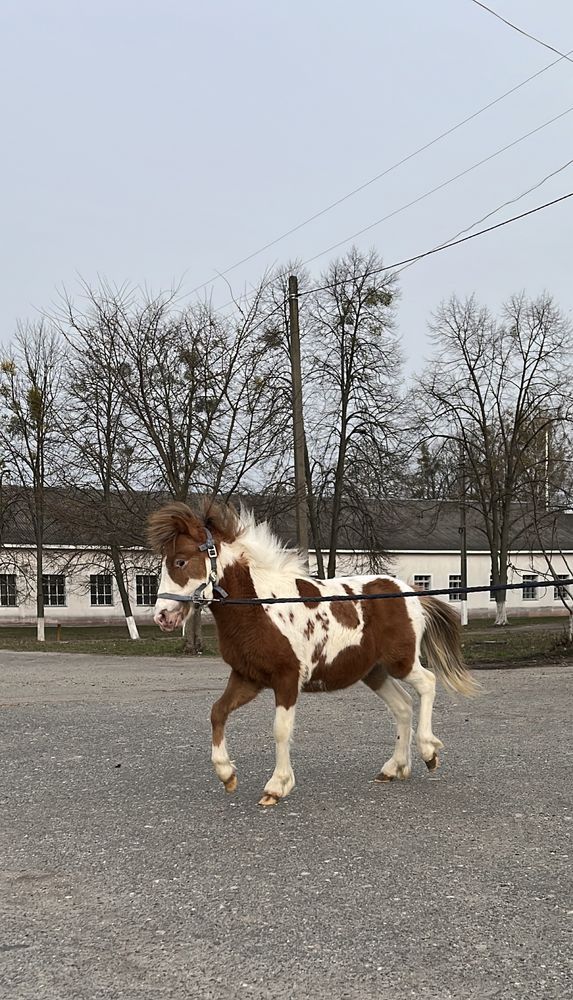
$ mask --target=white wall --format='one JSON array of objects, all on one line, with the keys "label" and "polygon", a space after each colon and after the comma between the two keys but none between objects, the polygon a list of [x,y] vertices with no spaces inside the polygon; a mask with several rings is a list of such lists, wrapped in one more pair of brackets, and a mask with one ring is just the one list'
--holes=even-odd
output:
[{"label": "white wall", "polygon": [[[430,575],[430,589],[444,589],[450,587],[449,576],[461,574],[459,553],[442,551],[410,552],[391,553],[390,573],[412,586],[416,575]],[[507,610],[522,615],[540,615],[565,613],[560,598],[554,598],[554,586],[551,580],[546,587],[537,588],[535,600],[524,599],[520,590],[507,591]],[[522,573],[535,573],[543,580],[547,575],[547,565],[542,553],[516,552],[511,554],[510,562],[516,569],[510,569],[507,583],[522,583]],[[489,552],[468,552],[468,586],[480,586],[489,587],[491,567]],[[338,575],[374,572],[366,564],[362,553],[341,553],[338,560]],[[468,612],[481,616],[495,616],[495,601],[489,599],[489,591],[468,595]],[[552,561],[556,574],[568,574],[567,565],[561,555],[555,555]],[[316,565],[311,556],[311,572],[316,572]],[[566,553],[566,558],[573,564],[573,553]],[[454,606],[460,602],[451,601]]]},{"label": "white wall", "polygon": [[[94,550],[45,549],[44,573],[66,573],[66,606],[45,607],[46,622],[69,622],[104,623],[123,620],[123,612],[117,587],[114,579],[112,593],[113,605],[92,606],[90,600],[89,576],[109,571],[100,555]],[[413,585],[415,574],[429,574],[431,589],[449,588],[449,575],[460,574],[460,554],[451,552],[397,552],[392,555],[391,572],[408,584]],[[33,622],[35,614],[34,581],[35,568],[32,550],[3,549],[0,573],[17,571],[18,607],[0,607],[0,624]],[[507,591],[507,607],[510,612],[526,615],[564,613],[561,601],[554,597],[554,583],[548,582],[547,586],[537,589],[535,600],[524,600],[520,591]],[[128,565],[129,588],[134,616],[140,622],[151,621],[151,607],[136,605],[135,573],[150,573],[158,569],[157,562],[145,551],[133,550],[125,554]],[[541,580],[548,570],[541,553],[512,553],[511,563],[517,568],[509,572],[509,582],[521,582],[521,573],[538,573]],[[487,552],[468,552],[468,586],[488,586],[490,579],[490,560]],[[368,558],[362,553],[340,553],[338,561],[338,575],[376,572],[368,564]],[[495,602],[489,600],[489,592],[468,595],[468,611],[478,616],[495,616]],[[567,568],[561,556],[555,555],[554,568],[557,573],[567,574]],[[25,574],[31,582],[27,593],[23,578]],[[311,573],[316,572],[316,567],[311,553]],[[15,565],[9,565],[8,552]],[[573,563],[573,552],[568,557]]]},{"label": "white wall", "polygon": [[[112,605],[92,605],[90,594],[90,575],[113,574],[103,555],[94,550],[82,550],[45,547],[43,569],[45,574],[63,574],[66,579],[65,593],[66,604],[58,606],[45,606],[45,624],[81,622],[97,624],[124,620],[122,604],[116,582],[112,580]],[[2,551],[1,573],[16,573],[17,607],[0,606],[0,623],[32,623],[35,619],[35,559],[32,551],[13,547]],[[134,617],[140,622],[152,621],[151,607],[136,605],[136,573],[154,573],[158,568],[157,560],[153,559],[146,550],[123,552],[127,565],[128,587]]]}]

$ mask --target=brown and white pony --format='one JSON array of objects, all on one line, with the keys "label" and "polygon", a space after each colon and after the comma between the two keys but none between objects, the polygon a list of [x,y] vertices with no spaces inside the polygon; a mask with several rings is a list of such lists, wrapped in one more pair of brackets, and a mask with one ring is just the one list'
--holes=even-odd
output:
[{"label": "brown and white pony", "polygon": [[306,603],[265,605],[227,605],[213,601],[210,606],[217,628],[221,655],[232,669],[225,692],[212,708],[212,760],[217,774],[229,793],[237,788],[237,776],[226,747],[224,732],[229,713],[254,699],[264,687],[275,691],[276,766],[259,803],[264,806],[274,805],[291,791],[295,783],[289,751],[297,700],[301,691],[334,691],[362,681],[384,700],[396,722],[397,734],[393,755],[381,768],[377,781],[407,778],[411,772],[412,699],[397,680],[412,686],[421,699],[416,741],[419,752],[430,771],[438,765],[437,750],[443,746],[432,730],[432,711],[436,683],[434,674],[419,662],[422,652],[445,684],[466,695],[478,688],[462,661],[459,620],[455,612],[438,599],[424,596],[384,600],[314,603],[308,600],[311,596],[392,593],[411,590],[405,583],[387,576],[360,576],[323,580],[309,577],[297,551],[283,548],[265,523],[257,524],[251,514],[214,503],[200,515],[181,502],[172,502],[149,516],[149,538],[152,548],[163,557],[160,591],[173,596],[156,600],[154,619],[163,631],[172,631],[183,623],[192,605],[176,600],[177,595],[189,596],[201,585],[211,586],[213,565],[204,547],[209,531],[215,543],[217,581],[231,598],[307,597]]}]

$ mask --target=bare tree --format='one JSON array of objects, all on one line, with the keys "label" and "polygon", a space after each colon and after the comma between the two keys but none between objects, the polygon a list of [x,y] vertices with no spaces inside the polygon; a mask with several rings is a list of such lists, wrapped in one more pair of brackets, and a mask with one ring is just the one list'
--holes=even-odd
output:
[{"label": "bare tree", "polygon": [[564,568],[569,579],[573,578],[573,560],[570,554],[570,542],[566,521],[571,518],[570,509],[573,496],[573,426],[570,420],[546,428],[544,433],[535,441],[532,458],[525,471],[529,479],[531,535],[531,547],[541,552],[547,568],[546,577],[553,581],[557,596],[568,615],[568,642],[573,644],[573,587],[562,585],[559,568]]},{"label": "bare tree", "polygon": [[406,472],[404,485],[408,495],[415,499],[442,501],[458,497],[460,493],[459,456],[459,449],[455,441],[445,440],[430,441],[425,439],[417,442],[417,446],[414,450],[414,466],[411,473]]},{"label": "bare tree", "polygon": [[260,335],[261,289],[245,307],[238,303],[235,319],[218,316],[205,304],[179,308],[173,293],[152,297],[102,284],[97,289],[83,288],[87,304],[80,310],[68,301],[66,322],[84,346],[91,341],[99,344],[101,377],[98,386],[103,408],[90,435],[105,433],[103,443],[96,447],[99,483],[129,484],[129,478],[150,493],[186,500],[190,496],[219,494],[226,498],[257,483],[262,465],[273,453],[275,443],[268,409],[273,405],[274,371]]},{"label": "bare tree", "polygon": [[137,515],[142,516],[142,498],[137,486],[141,462],[133,427],[133,418],[128,409],[121,388],[121,372],[117,370],[116,347],[108,325],[99,323],[99,314],[77,315],[68,300],[63,333],[69,348],[65,382],[66,400],[66,417],[62,427],[62,437],[68,446],[67,477],[74,491],[73,511],[79,519],[93,518],[98,525],[101,549],[110,556],[104,559],[106,571],[111,562],[130,638],[135,640],[139,638],[131,604],[123,549],[128,541],[141,543],[141,536],[128,539]]},{"label": "bare tree", "polygon": [[57,331],[45,322],[21,325],[16,334],[14,351],[0,363],[0,449],[9,461],[12,480],[27,488],[21,493],[28,505],[35,538],[36,560],[36,586],[37,639],[44,642],[43,548],[46,519],[45,490],[56,477],[55,465],[58,451],[62,351]]},{"label": "bare tree", "polygon": [[401,417],[401,349],[392,331],[397,290],[395,277],[383,268],[379,255],[374,251],[364,254],[353,248],[346,256],[333,262],[322,277],[320,290],[312,297],[309,309],[313,349],[311,366],[307,376],[310,400],[308,408],[309,450],[316,486],[318,520],[326,528],[329,540],[327,575],[335,576],[343,515],[348,514],[374,553],[379,546],[379,506],[376,512],[369,501],[391,494],[394,480],[392,456],[396,453]]},{"label": "bare tree", "polygon": [[[468,481],[467,506],[479,510],[491,557],[491,578],[494,585],[506,584],[510,551],[530,529],[526,503],[530,500],[531,468],[536,463],[546,434],[563,423],[571,406],[566,389],[570,381],[571,348],[570,329],[554,302],[547,294],[532,301],[521,295],[508,300],[498,321],[472,297],[462,302],[454,297],[439,307],[431,326],[435,352],[419,383],[420,413],[427,436],[458,442],[464,456]],[[505,591],[496,591],[496,625],[507,623]]]}]

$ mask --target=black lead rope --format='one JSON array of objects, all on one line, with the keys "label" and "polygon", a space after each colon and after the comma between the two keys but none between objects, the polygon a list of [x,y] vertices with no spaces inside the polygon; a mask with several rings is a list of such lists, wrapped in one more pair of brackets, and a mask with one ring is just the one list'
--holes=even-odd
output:
[{"label": "black lead rope", "polygon": [[[386,593],[315,596],[259,598],[230,598],[224,590],[217,584],[216,567],[216,552],[212,537],[208,531],[208,541],[200,547],[207,552],[211,560],[211,569],[208,581],[196,589],[192,595],[185,595],[162,592],[157,595],[157,599],[170,600],[204,606],[213,603],[228,605],[261,605],[309,603],[317,604],[322,602],[363,601],[413,597],[458,595],[488,592],[492,594],[501,591],[547,587],[553,585],[562,589],[573,584],[573,579],[547,580],[513,584],[437,589],[430,590]],[[213,590],[221,596],[206,600],[202,595],[209,582],[213,583]],[[215,554],[211,555],[210,547]],[[309,579],[310,584],[316,582]]]}]

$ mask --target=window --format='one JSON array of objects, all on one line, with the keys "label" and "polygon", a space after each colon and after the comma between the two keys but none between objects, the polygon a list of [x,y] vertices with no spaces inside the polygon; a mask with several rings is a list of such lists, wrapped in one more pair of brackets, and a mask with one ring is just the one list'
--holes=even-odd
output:
[{"label": "window", "polygon": [[[504,593],[500,591],[494,591],[490,590],[489,600],[491,601],[495,601],[496,599],[496,593]],[[493,586],[493,578],[491,574],[490,575],[490,587]]]},{"label": "window", "polygon": [[[554,600],[565,599],[571,597],[571,591],[568,587],[554,586],[553,597]],[[568,574],[556,574],[557,578],[561,580],[569,579],[570,578]]]},{"label": "window", "polygon": [[[522,593],[523,600],[536,600],[538,591],[536,587],[530,587],[524,586]],[[523,574],[522,580],[523,584],[532,583],[538,580],[538,574]]]},{"label": "window", "polygon": [[65,575],[47,574],[42,576],[43,598],[45,606],[66,606]]},{"label": "window", "polygon": [[17,605],[16,598],[16,576],[13,574],[0,574],[0,606],[9,606],[13,607]]},{"label": "window", "polygon": [[423,574],[415,574],[413,579],[414,581],[414,589],[420,591],[426,591],[431,589],[431,575]]},{"label": "window", "polygon": [[150,606],[155,604],[157,596],[157,576],[154,574],[138,575],[136,577],[136,604],[140,606]]},{"label": "window", "polygon": [[108,574],[99,574],[97,575],[90,575],[90,586],[91,606],[98,606],[105,605],[109,606],[113,605],[112,587],[112,576]]},{"label": "window", "polygon": [[[462,583],[462,579],[460,574],[449,574],[449,581],[448,585],[449,589],[461,587]],[[459,594],[455,594],[449,593],[449,601],[462,601],[462,595],[458,593]]]}]

